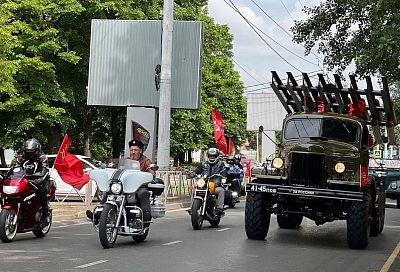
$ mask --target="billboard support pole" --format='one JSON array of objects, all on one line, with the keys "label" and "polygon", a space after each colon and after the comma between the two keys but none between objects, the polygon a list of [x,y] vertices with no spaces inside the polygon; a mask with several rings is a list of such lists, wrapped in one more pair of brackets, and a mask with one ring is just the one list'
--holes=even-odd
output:
[{"label": "billboard support pole", "polygon": [[158,136],[157,159],[157,163],[161,171],[162,170],[169,170],[170,146],[170,130],[171,108],[171,72],[172,50],[173,19],[173,0],[164,0],[163,11],[162,49],[160,88],[159,113]]}]

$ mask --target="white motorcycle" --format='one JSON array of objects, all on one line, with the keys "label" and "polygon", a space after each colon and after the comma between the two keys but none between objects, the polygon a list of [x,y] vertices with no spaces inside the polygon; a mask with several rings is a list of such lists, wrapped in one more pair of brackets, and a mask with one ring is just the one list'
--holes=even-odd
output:
[{"label": "white motorcycle", "polygon": [[[142,208],[140,207],[136,192],[142,187],[147,186],[150,193],[151,214],[153,219],[165,216],[165,207],[163,203],[156,198],[161,195],[164,190],[164,182],[160,179],[154,179],[153,175],[147,172],[141,172],[139,162],[125,158],[123,165],[120,169],[115,169],[109,168],[92,170],[89,175],[96,182],[99,189],[107,194],[107,199],[104,204],[100,204],[93,210],[93,223],[95,230],[99,232],[100,242],[104,248],[112,248],[116,242],[117,235],[127,236],[131,236],[133,240],[140,242],[145,240],[148,234],[151,221],[144,221]],[[149,167],[155,171],[159,168],[154,164]]]}]

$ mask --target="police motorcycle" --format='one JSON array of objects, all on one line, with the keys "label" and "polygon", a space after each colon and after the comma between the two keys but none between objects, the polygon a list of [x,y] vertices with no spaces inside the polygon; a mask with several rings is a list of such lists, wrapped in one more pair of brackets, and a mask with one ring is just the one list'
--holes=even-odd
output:
[{"label": "police motorcycle", "polygon": [[212,227],[216,227],[219,225],[221,217],[224,215],[218,215],[216,211],[217,203],[217,196],[215,191],[216,185],[223,177],[222,175],[218,174],[214,174],[210,176],[204,175],[199,175],[194,177],[194,189],[192,193],[192,197],[190,209],[187,210],[191,217],[191,223],[194,230],[200,230],[202,227],[204,219],[208,221]]},{"label": "police motorcycle", "polygon": [[[140,162],[125,158],[122,165],[119,169],[115,169],[109,168],[92,170],[89,175],[97,184],[100,191],[106,192],[107,196],[106,202],[95,207],[93,214],[93,225],[95,230],[98,231],[101,244],[105,249],[114,247],[116,241],[117,235],[126,236],[131,236],[134,241],[141,242],[145,240],[148,234],[151,221],[144,221],[143,216],[143,212],[139,204],[136,193],[142,186],[147,186],[150,193],[150,202],[152,218],[157,218],[165,216],[165,205],[159,200],[157,200],[164,190],[164,184],[162,180],[157,178],[155,180],[151,173],[140,171]],[[157,165],[153,164],[149,167],[154,170],[158,169]]]}]

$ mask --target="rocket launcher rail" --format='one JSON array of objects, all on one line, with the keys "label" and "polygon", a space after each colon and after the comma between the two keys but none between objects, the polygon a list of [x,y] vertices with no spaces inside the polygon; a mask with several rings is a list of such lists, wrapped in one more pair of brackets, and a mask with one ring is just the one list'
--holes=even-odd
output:
[{"label": "rocket launcher rail", "polygon": [[334,74],[335,84],[327,83],[322,74],[318,74],[319,83],[317,86],[313,86],[307,73],[302,73],[302,85],[299,84],[291,72],[287,72],[287,81],[285,85],[274,70],[272,73],[272,81],[271,86],[287,113],[300,112],[315,112],[319,111],[330,112],[341,114],[348,114],[362,118],[372,127],[373,132],[376,143],[383,143],[382,137],[380,132],[380,128],[386,127],[388,136],[388,144],[395,144],[394,127],[397,123],[392,101],[390,97],[388,83],[386,78],[382,76],[382,90],[374,90],[370,76],[365,77],[367,89],[359,89],[357,83],[355,75],[350,75],[350,87],[344,88],[339,75]]}]

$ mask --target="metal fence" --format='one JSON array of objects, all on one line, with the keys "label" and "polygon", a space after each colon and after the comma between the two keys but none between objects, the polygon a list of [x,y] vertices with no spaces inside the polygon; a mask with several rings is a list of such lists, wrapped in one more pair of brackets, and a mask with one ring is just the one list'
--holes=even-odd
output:
[{"label": "metal fence", "polygon": [[180,200],[187,199],[191,194],[192,185],[193,179],[187,178],[187,171],[157,171],[156,176],[157,178],[161,178],[164,182],[166,187],[163,194],[164,198],[166,193],[166,200]]}]

